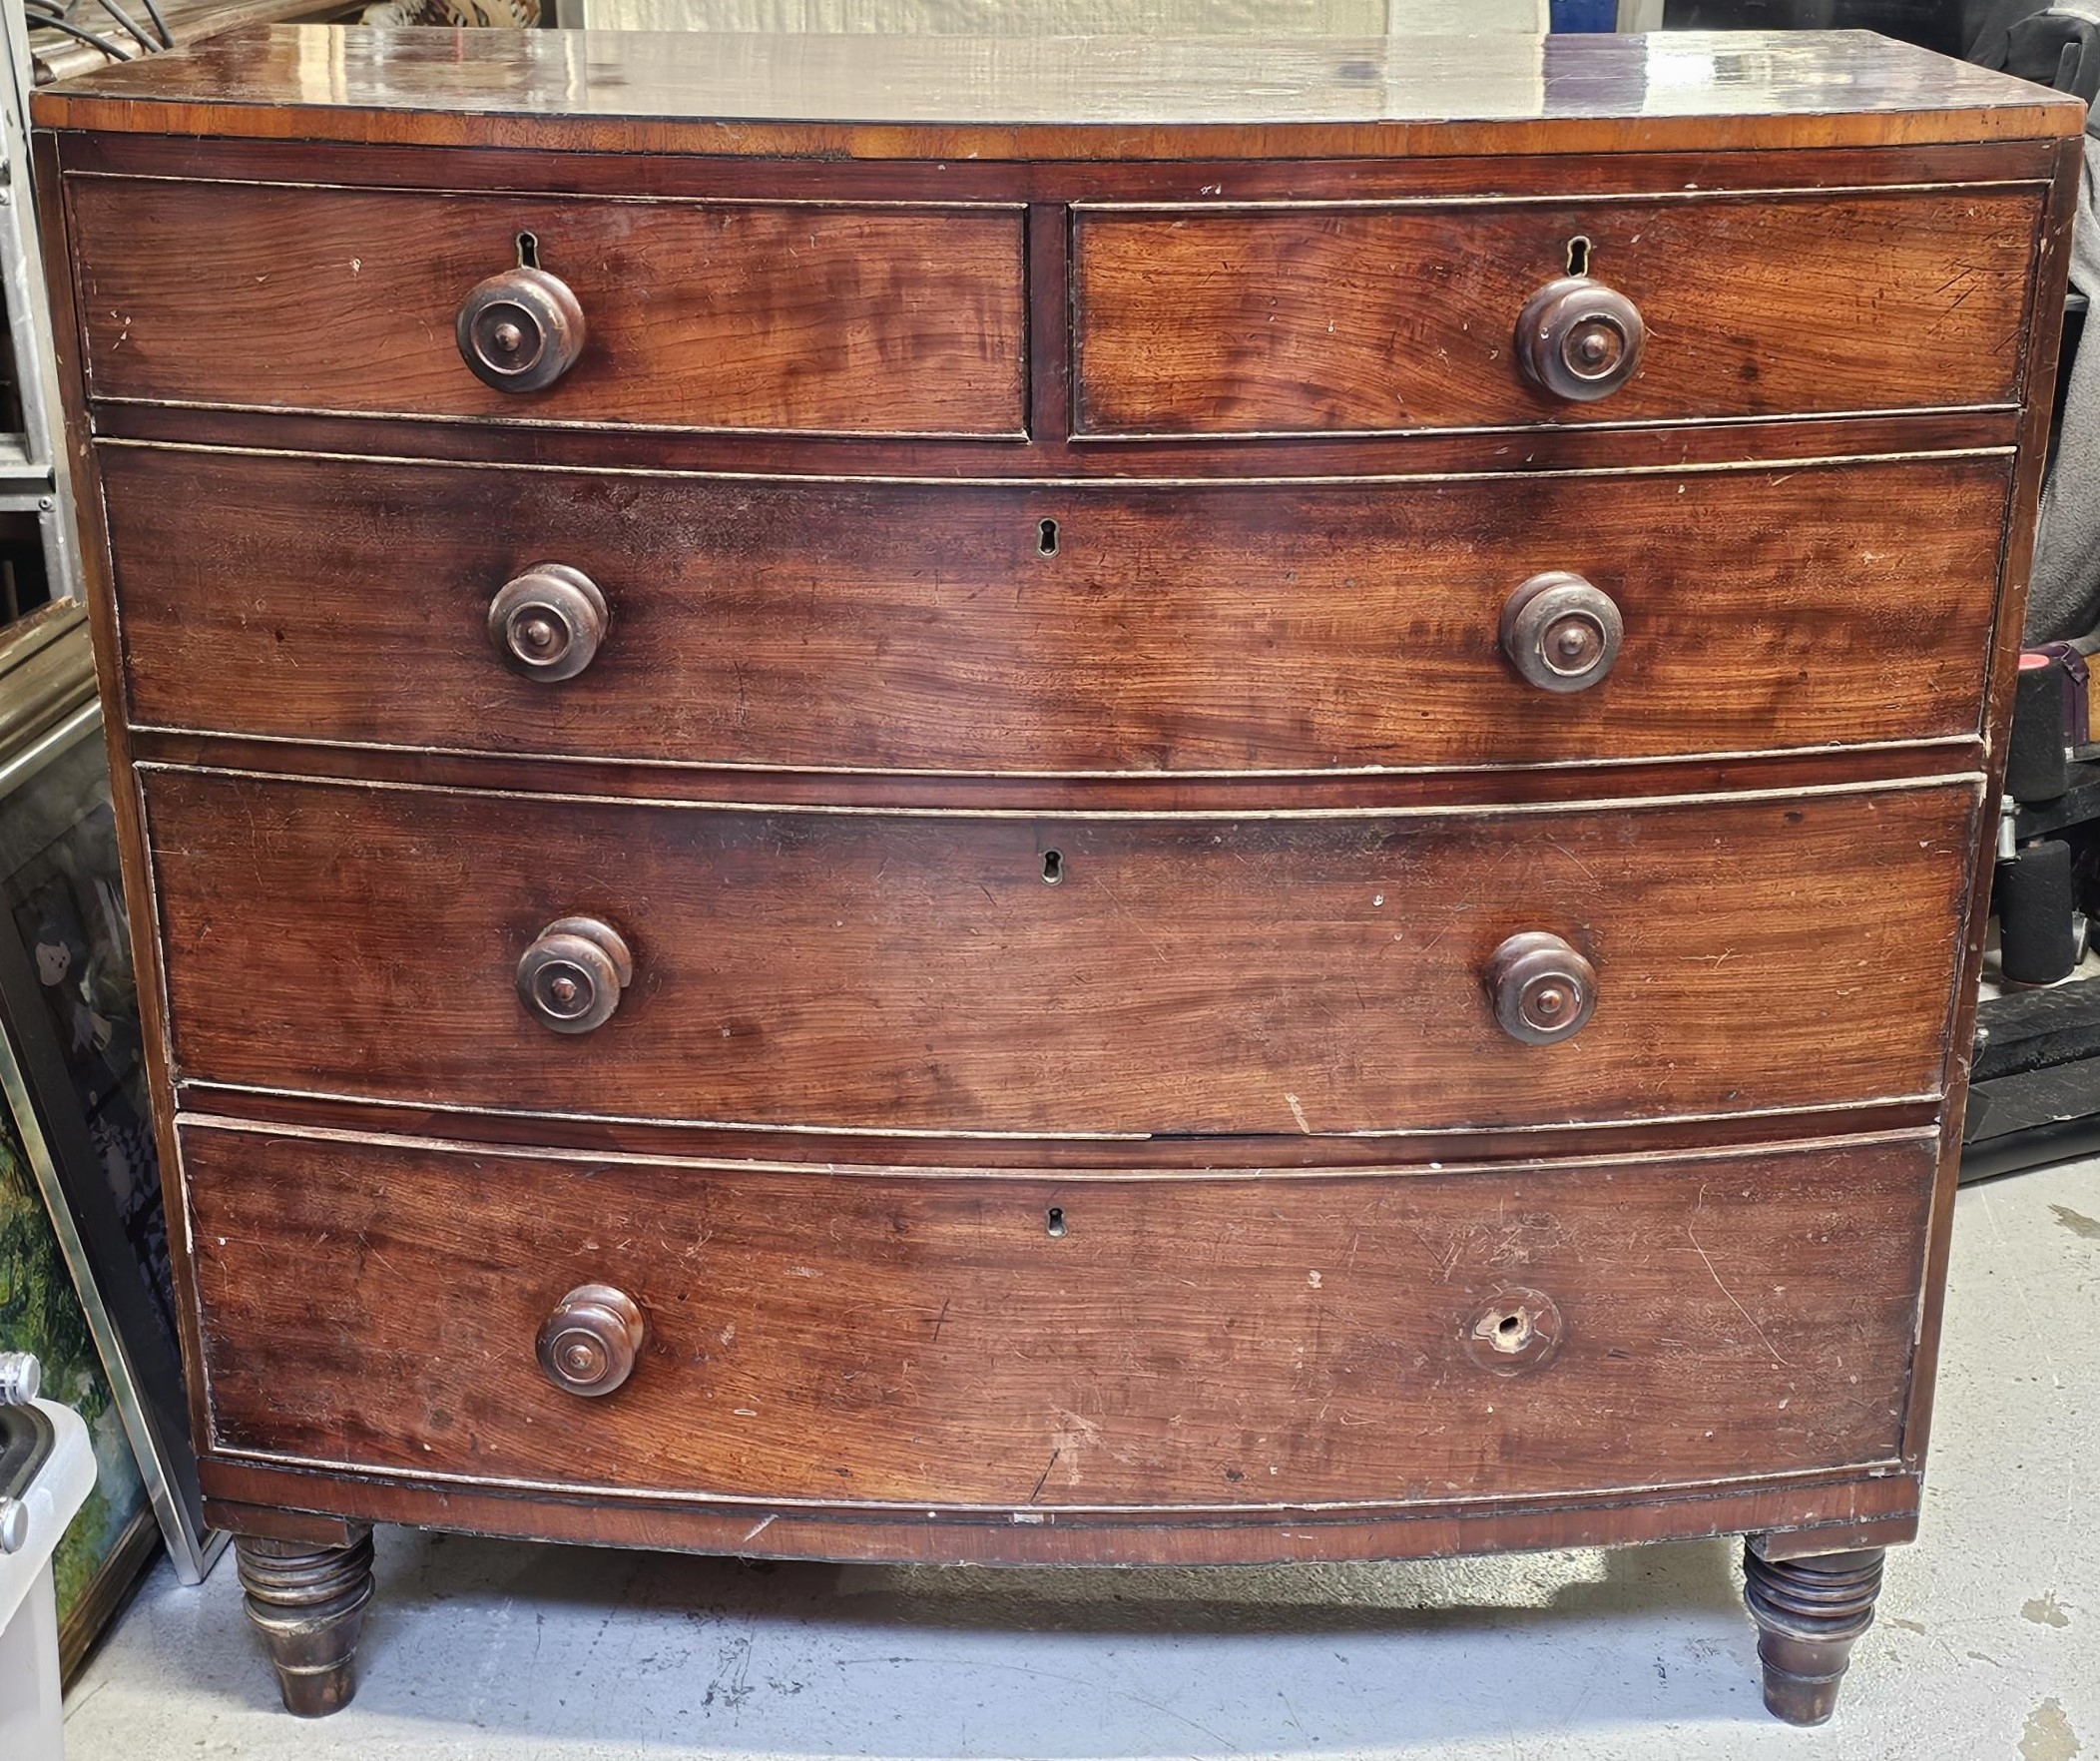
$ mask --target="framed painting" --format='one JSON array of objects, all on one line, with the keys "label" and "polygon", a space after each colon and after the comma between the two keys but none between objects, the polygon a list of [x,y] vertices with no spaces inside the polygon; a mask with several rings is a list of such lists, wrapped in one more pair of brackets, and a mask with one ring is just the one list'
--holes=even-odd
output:
[{"label": "framed painting", "polygon": [[[166,1232],[112,803],[84,615],[69,603],[11,629],[0,652],[0,1083],[26,1162],[46,1204],[149,1501],[181,1579],[200,1582],[224,1540],[205,1529],[189,1426]],[[62,685],[78,681],[70,705]]]},{"label": "framed painting", "polygon": [[62,1674],[70,1677],[160,1544],[159,1527],[66,1261],[11,1121],[0,1119],[0,1349],[32,1351],[41,1363],[44,1396],[73,1408],[88,1424],[97,1467],[97,1484],[68,1528],[54,1555]]}]

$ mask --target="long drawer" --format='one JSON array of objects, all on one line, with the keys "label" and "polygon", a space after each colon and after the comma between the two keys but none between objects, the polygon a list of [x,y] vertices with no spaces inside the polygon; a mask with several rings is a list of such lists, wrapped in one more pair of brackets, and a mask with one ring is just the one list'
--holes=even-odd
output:
[{"label": "long drawer", "polygon": [[[1643,421],[2015,403],[2020,395],[2021,337],[2043,193],[2032,187],[1551,202],[1272,205],[1240,209],[1109,207],[1080,211],[1074,227],[1075,432],[1101,437],[1397,430],[1580,421]],[[1573,268],[1630,302],[1647,339],[1631,377],[1594,401],[1556,396],[1521,365],[1516,331],[1531,299]]]},{"label": "long drawer", "polygon": [[[94,396],[417,416],[819,432],[1013,435],[1024,427],[1025,296],[1020,209],[633,201],[79,178],[66,186],[90,391]],[[468,368],[454,332],[458,311],[477,286],[517,269],[524,256],[571,291],[583,341],[574,366],[548,387],[521,391],[485,384]]]},{"label": "long drawer", "polygon": [[[1979,794],[1975,780],[1577,808],[1186,817],[740,810],[297,781],[141,766],[181,1079],[490,1109],[834,1127],[1003,1132],[1316,1132],[1529,1125],[1831,1105],[1939,1092]],[[1555,937],[1593,970],[1594,1014],[1571,1037],[1535,1044],[1510,1036],[1488,991],[1498,953],[1518,934]],[[571,985],[535,1006],[572,1024],[600,998],[614,1006],[594,1031],[553,1032],[521,1002],[521,969]],[[628,981],[571,940],[580,917],[625,945]]]},{"label": "long drawer", "polygon": [[[1266,769],[1547,763],[1958,736],[1978,731],[2009,461],[1999,456],[1606,477],[1528,476],[1412,483],[1022,486],[804,483],[475,467],[113,445],[102,453],[131,715],[149,725],[300,739],[676,762],[993,771]],[[1504,608],[1528,580],[1555,571],[1581,576],[1616,609],[1623,646],[1601,681],[1563,692],[1530,683],[1501,644]],[[548,563],[583,574],[604,602],[587,664],[522,667],[510,644]],[[506,591],[525,611],[490,619]]]},{"label": "long drawer", "polygon": [[[401,1472],[734,1497],[1009,1506],[1409,1502],[1638,1488],[1868,1465],[1898,1454],[1922,1267],[1933,1148],[1928,1135],[1733,1155],[1370,1176],[1107,1178],[785,1172],[291,1135],[189,1123],[181,1135],[214,1450]],[[542,1327],[573,1291],[595,1285],[634,1305],[644,1335],[624,1384],[592,1399],[556,1386],[535,1361]],[[601,1323],[580,1364],[600,1384],[635,1336]]]}]

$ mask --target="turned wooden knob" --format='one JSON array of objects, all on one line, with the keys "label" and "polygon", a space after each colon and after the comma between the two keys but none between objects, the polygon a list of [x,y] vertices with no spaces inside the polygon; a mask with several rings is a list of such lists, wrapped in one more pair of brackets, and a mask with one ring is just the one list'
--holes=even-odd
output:
[{"label": "turned wooden knob", "polygon": [[1591,401],[1605,397],[1623,385],[1638,369],[1645,340],[1645,325],[1635,304],[1625,295],[1587,277],[1564,277],[1542,287],[1526,304],[1516,326],[1517,354],[1530,378],[1553,395],[1572,401]]},{"label": "turned wooden knob", "polygon": [[581,571],[556,563],[542,563],[511,579],[492,599],[487,620],[491,640],[508,665],[526,677],[550,682],[571,679],[590,665],[606,634],[610,617],[602,591]]},{"label": "turned wooden knob", "polygon": [[1551,570],[1532,577],[1516,589],[1505,604],[1500,623],[1500,645],[1511,664],[1526,681],[1554,694],[1580,692],[1608,676],[1619,654],[1623,636],[1623,618],[1611,597],[1577,574]]},{"label": "turned wooden knob", "polygon": [[638,1305],[627,1294],[611,1286],[591,1284],[571,1289],[544,1322],[536,1339],[537,1358],[544,1373],[557,1388],[579,1396],[594,1398],[614,1393],[630,1378],[647,1337],[647,1321]]},{"label": "turned wooden knob", "polygon": [[587,330],[583,310],[573,291],[557,277],[537,268],[520,266],[485,280],[471,291],[460,308],[456,323],[457,344],[466,363],[484,382],[507,392],[535,391],[551,385],[573,365],[582,351]]},{"label": "turned wooden knob", "polygon": [[1526,931],[1510,936],[1495,949],[1482,976],[1497,1023],[1512,1038],[1527,1044],[1548,1044],[1569,1038],[1587,1022],[1595,1006],[1597,975],[1592,963],[1561,937],[1544,931]]},{"label": "turned wooden knob", "polygon": [[560,1033],[582,1033],[598,1027],[616,1011],[623,989],[633,980],[633,960],[626,941],[615,929],[598,919],[580,916],[560,919],[544,928],[521,957],[517,970],[516,990],[527,1011],[545,1026]]}]

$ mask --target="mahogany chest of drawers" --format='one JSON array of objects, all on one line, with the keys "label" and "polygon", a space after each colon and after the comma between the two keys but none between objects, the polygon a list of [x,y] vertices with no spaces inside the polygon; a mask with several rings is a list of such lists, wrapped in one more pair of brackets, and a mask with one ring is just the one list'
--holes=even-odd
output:
[{"label": "mahogany chest of drawers", "polygon": [[2051,391],[2081,107],[1866,35],[1341,44],[598,37],[296,28],[246,31],[38,96],[38,148],[159,1105],[203,1482],[295,1711],[343,1702],[377,1521],[761,1555],[1103,1564],[1388,1557],[1741,1533],[1773,1710],[1825,1718],[1891,1543],[1914,1534],[1996,784]]}]

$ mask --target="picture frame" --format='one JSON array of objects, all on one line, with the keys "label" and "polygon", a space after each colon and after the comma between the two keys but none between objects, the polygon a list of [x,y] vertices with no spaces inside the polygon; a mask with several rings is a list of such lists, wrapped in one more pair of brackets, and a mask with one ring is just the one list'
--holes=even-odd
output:
[{"label": "picture frame", "polygon": [[160,1530],[51,1220],[10,1119],[0,1115],[0,1349],[31,1352],[39,1362],[45,1397],[69,1406],[86,1423],[95,1458],[96,1482],[53,1554],[61,1678],[69,1682],[150,1561],[161,1551]]},{"label": "picture frame", "polygon": [[163,1539],[181,1582],[200,1583],[227,1542],[205,1525],[189,1417],[114,816],[85,612],[68,602],[53,606],[9,631],[0,653],[0,1088],[74,1283]]}]

